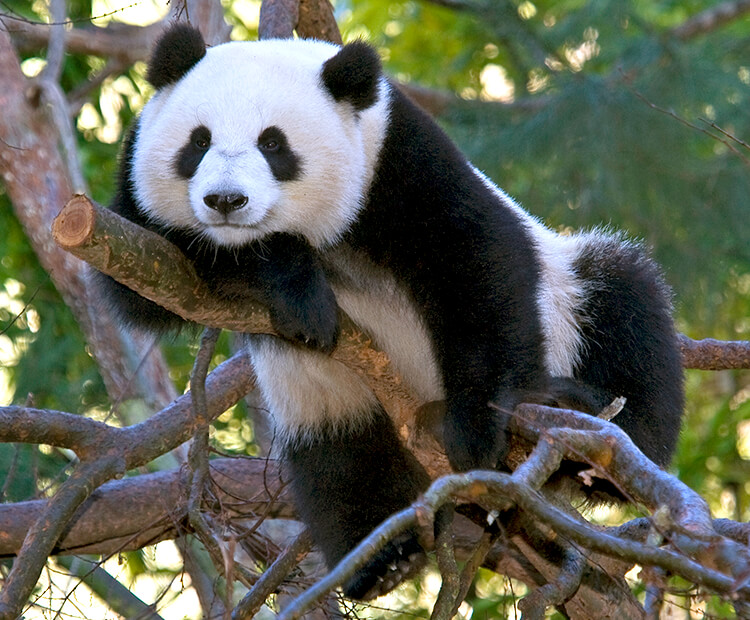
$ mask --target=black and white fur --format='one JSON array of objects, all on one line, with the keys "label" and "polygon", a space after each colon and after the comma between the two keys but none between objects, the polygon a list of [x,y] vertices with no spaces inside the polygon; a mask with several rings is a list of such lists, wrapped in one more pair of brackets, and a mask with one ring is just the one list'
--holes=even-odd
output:
[{"label": "black and white fur", "polygon": [[[323,42],[282,40],[220,45],[207,51],[197,30],[176,25],[160,39],[149,66],[148,77],[156,90],[125,144],[114,211],[173,240],[194,263],[199,274],[217,293],[235,301],[261,298],[268,304],[276,330],[285,338],[249,336],[248,346],[260,387],[281,438],[299,512],[332,566],[385,517],[411,503],[429,482],[422,468],[402,446],[390,418],[356,374],[328,357],[337,340],[337,305],[372,335],[416,393],[427,401],[446,400],[444,442],[454,469],[503,468],[507,449],[506,427],[509,411],[531,394],[566,391],[593,410],[622,395],[628,403],[616,420],[652,460],[668,464],[679,432],[682,403],[681,369],[667,291],[657,267],[639,246],[602,231],[562,237],[544,227],[471,166],[433,121],[399,92],[382,74],[377,53],[360,41],[341,48]],[[411,531],[393,542],[343,588],[350,597],[367,599],[387,591],[420,568],[425,554]],[[160,332],[181,326],[179,318],[102,275],[107,296],[124,322]]]}]

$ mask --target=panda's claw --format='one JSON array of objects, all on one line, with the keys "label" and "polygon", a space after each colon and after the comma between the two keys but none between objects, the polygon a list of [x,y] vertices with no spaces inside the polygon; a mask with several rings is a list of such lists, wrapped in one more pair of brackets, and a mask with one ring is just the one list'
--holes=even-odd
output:
[{"label": "panda's claw", "polygon": [[426,555],[414,532],[407,531],[395,540],[390,542],[366,565],[357,572],[343,587],[344,595],[351,599],[366,601],[388,593],[402,582],[416,575],[424,566],[426,562]]},{"label": "panda's claw", "polygon": [[273,327],[282,337],[310,349],[330,353],[336,346],[339,330],[337,308],[334,297],[327,303],[310,304],[299,308],[278,305],[271,308],[271,319]]}]

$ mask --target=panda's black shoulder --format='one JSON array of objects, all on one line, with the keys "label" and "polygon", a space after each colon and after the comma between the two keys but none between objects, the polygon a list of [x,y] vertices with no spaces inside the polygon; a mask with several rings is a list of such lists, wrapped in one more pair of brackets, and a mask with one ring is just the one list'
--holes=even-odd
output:
[{"label": "panda's black shoulder", "polygon": [[134,193],[133,164],[138,128],[138,123],[136,120],[128,130],[123,141],[119,158],[119,167],[114,196],[110,204],[110,209],[119,215],[143,227],[147,227],[147,218],[138,208]]}]

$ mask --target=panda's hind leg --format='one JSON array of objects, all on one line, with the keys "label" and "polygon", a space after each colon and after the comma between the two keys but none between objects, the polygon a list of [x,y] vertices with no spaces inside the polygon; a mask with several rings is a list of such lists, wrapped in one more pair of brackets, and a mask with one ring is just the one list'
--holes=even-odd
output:
[{"label": "panda's hind leg", "polygon": [[[402,446],[393,423],[370,391],[353,371],[325,355],[300,348],[269,336],[251,336],[249,348],[260,389],[271,412],[298,514],[310,530],[314,541],[324,554],[327,564],[331,569],[366,536],[386,518],[411,504],[429,484],[428,476],[410,452]],[[364,601],[384,594],[419,571],[425,563],[425,553],[412,530],[391,541],[344,585],[344,595]]]},{"label": "panda's hind leg", "polygon": [[[401,446],[393,424],[382,409],[376,408],[350,428],[319,428],[314,435],[287,442],[284,451],[284,460],[288,467],[296,506],[302,520],[308,525],[330,568],[334,566],[366,536],[389,516],[412,503],[428,483],[426,475],[412,455]],[[424,565],[426,557],[414,531],[407,531],[389,542],[343,586],[346,597],[362,600],[368,600],[386,593],[403,581],[415,575]]]}]

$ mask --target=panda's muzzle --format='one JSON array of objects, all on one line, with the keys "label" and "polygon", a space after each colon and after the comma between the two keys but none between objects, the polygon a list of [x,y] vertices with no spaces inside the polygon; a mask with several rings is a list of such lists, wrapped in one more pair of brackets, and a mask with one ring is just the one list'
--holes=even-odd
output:
[{"label": "panda's muzzle", "polygon": [[225,216],[244,207],[248,201],[248,197],[238,193],[212,193],[204,196],[203,201],[205,205]]}]

